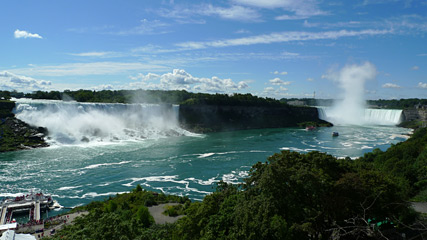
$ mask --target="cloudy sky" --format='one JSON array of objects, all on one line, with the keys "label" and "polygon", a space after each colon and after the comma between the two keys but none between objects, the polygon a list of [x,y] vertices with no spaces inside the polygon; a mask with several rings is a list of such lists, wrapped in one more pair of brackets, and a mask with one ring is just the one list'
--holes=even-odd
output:
[{"label": "cloudy sky", "polygon": [[357,0],[353,1],[299,0],[219,0],[215,1],[155,0],[85,0],[63,1],[5,0],[0,3],[1,8],[0,21],[0,90],[14,90],[28,92],[36,90],[93,89],[184,89],[194,92],[223,93],[248,93],[276,98],[312,97],[315,90],[317,98],[335,98],[342,92],[336,81],[328,76],[350,66],[363,66],[367,64],[375,69],[375,77],[365,82],[365,95],[369,99],[413,98],[427,98],[427,0]]}]

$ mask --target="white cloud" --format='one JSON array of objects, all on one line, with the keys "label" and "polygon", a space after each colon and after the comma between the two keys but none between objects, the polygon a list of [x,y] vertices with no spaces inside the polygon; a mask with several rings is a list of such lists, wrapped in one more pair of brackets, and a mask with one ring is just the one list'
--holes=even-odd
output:
[{"label": "white cloud", "polygon": [[268,81],[273,85],[290,85],[291,83],[290,81],[286,81],[286,82],[282,80],[279,78],[275,78]]},{"label": "white cloud", "polygon": [[373,24],[380,25],[384,25],[390,28],[396,29],[395,30],[395,31],[402,34],[409,33],[418,34],[423,33],[427,31],[427,17],[422,15],[412,14],[410,15],[404,15],[388,19],[384,22],[375,23]]},{"label": "white cloud", "polygon": [[101,84],[103,85],[99,85],[91,88],[91,89],[96,91],[109,90],[113,90],[116,88],[112,85],[108,84]]},{"label": "white cloud", "polygon": [[166,18],[170,18],[174,19],[177,23],[184,24],[190,23],[193,24],[202,24],[206,23],[205,20],[197,19],[197,17],[204,16],[215,16],[224,19],[251,22],[259,21],[261,16],[255,9],[233,4],[229,7],[218,7],[211,4],[200,4],[190,7],[185,7],[176,5],[173,9],[167,9],[163,8],[154,11],[161,16]]},{"label": "white cloud", "polygon": [[109,56],[113,54],[112,52],[85,52],[83,53],[71,53],[70,55],[76,56],[87,57],[104,57]]},{"label": "white cloud", "polygon": [[396,84],[390,83],[386,83],[382,85],[382,88],[393,88],[398,89],[402,87]]},{"label": "white cloud", "polygon": [[147,75],[141,74],[143,73],[138,73],[138,75],[136,76],[130,76],[130,79],[137,81],[141,81],[144,82],[156,80],[156,79],[160,78],[160,75],[153,73],[148,73]]},{"label": "white cloud", "polygon": [[51,85],[51,81],[39,80],[30,77],[18,75],[15,74],[7,71],[2,71],[4,72],[0,72],[0,89],[7,90],[11,91],[14,90],[25,92],[28,92],[40,90],[47,90]]},{"label": "white cloud", "polygon": [[419,88],[422,88],[427,89],[427,83],[419,82],[418,85]]},{"label": "white cloud", "polygon": [[278,75],[286,75],[289,73],[284,71],[283,72],[275,71],[274,71],[273,74]]},{"label": "white cloud", "polygon": [[372,23],[357,21],[337,22],[325,22],[319,23],[321,22],[314,23],[310,22],[307,20],[305,20],[303,24],[304,27],[312,27],[329,28],[354,28],[361,27],[368,24],[374,25]]},{"label": "white cloud", "polygon": [[174,69],[172,72],[163,74],[161,75],[149,73],[145,75],[143,74],[138,74],[138,76],[131,78],[135,80],[141,80],[138,82],[134,82],[129,85],[133,88],[147,88],[167,90],[184,89],[189,91],[206,92],[229,92],[247,88],[248,84],[243,81],[236,83],[229,79],[222,79],[215,76],[209,78],[203,77],[201,78],[192,76],[192,75],[184,70],[180,69]]},{"label": "white cloud", "polygon": [[273,87],[268,87],[264,88],[263,92],[259,95],[266,97],[279,99],[285,97],[285,96],[289,96],[288,89],[284,87],[281,86],[277,89]]},{"label": "white cloud", "polygon": [[138,62],[94,62],[90,63],[69,63],[60,65],[50,66],[39,66],[28,68],[13,69],[14,72],[19,74],[37,76],[71,76],[94,75],[111,75],[129,72],[130,71],[145,71],[149,70],[154,71],[164,71],[166,68],[163,66],[152,64],[146,64]]},{"label": "white cloud", "polygon": [[18,39],[19,38],[36,38],[43,39],[41,38],[43,37],[38,34],[36,34],[30,33],[26,31],[22,31],[18,29],[16,29],[14,33],[14,37]]},{"label": "white cloud", "polygon": [[415,71],[415,70],[419,70],[419,66],[413,66],[411,69]]},{"label": "white cloud", "polygon": [[296,41],[324,40],[327,39],[336,39],[344,37],[359,37],[366,36],[383,35],[392,33],[392,30],[382,30],[366,29],[368,30],[354,31],[343,30],[339,31],[315,32],[284,32],[267,34],[263,35],[259,35],[248,37],[214,41],[200,42],[185,42],[176,44],[176,46],[180,47],[184,50],[199,49],[203,49],[211,47],[219,48],[220,47],[241,46],[245,46],[257,44],[266,44],[287,42]]},{"label": "white cloud", "polygon": [[257,11],[254,10],[250,8],[248,8],[241,6],[234,5],[228,8],[216,7],[212,5],[207,5],[200,13],[200,14],[208,16],[219,16],[220,18],[233,20],[244,21],[252,22],[253,21],[257,21],[261,17],[260,16]]},{"label": "white cloud", "polygon": [[268,93],[269,92],[273,92],[276,90],[272,87],[266,87],[265,89],[264,87],[264,92]]},{"label": "white cloud", "polygon": [[272,9],[280,8],[286,11],[293,13],[295,15],[284,15],[276,17],[276,20],[289,20],[302,19],[318,15],[326,15],[327,13],[319,9],[318,4],[316,0],[268,0],[270,1],[262,0],[233,0],[233,2],[239,4],[248,6],[261,8]]},{"label": "white cloud", "polygon": [[314,81],[314,79],[312,78],[307,78],[306,80],[310,82]]},{"label": "white cloud", "polygon": [[235,32],[237,34],[247,34],[252,33],[248,30],[245,29],[241,29]]},{"label": "white cloud", "polygon": [[125,35],[146,35],[163,34],[168,33],[171,31],[165,29],[170,26],[170,24],[163,22],[159,20],[152,20],[144,19],[142,20],[141,20],[139,25],[133,28],[116,32],[111,32],[112,34]]},{"label": "white cloud", "polygon": [[275,20],[298,20],[305,19],[309,18],[309,16],[301,15],[283,15],[275,17]]}]

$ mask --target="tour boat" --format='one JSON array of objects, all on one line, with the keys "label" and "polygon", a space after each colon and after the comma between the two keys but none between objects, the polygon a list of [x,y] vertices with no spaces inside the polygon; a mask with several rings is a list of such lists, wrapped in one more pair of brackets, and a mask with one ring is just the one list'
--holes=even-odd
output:
[{"label": "tour boat", "polygon": [[306,129],[307,131],[311,131],[316,129],[316,127],[312,126],[307,126]]}]

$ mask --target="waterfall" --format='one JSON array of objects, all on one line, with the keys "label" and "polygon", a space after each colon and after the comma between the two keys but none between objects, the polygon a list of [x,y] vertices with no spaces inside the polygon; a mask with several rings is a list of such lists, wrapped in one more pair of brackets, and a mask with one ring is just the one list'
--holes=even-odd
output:
[{"label": "waterfall", "polygon": [[348,124],[361,125],[395,125],[399,124],[401,120],[402,110],[382,109],[365,109],[357,119],[350,119],[353,121],[350,121],[344,116],[331,107],[317,107],[319,114],[319,118],[334,123],[332,124],[344,125]]},{"label": "waterfall", "polygon": [[368,124],[381,125],[395,125],[399,124],[401,120],[402,110],[381,109],[366,109],[365,112],[365,120]]},{"label": "waterfall", "polygon": [[180,128],[178,122],[179,106],[167,104],[119,104],[97,103],[84,103],[57,101],[41,100],[17,99],[15,111],[16,117],[32,125],[37,126],[46,127],[49,132],[47,140],[52,144],[78,144],[116,142],[121,141],[132,140],[153,139],[165,137],[186,135],[190,133]]}]

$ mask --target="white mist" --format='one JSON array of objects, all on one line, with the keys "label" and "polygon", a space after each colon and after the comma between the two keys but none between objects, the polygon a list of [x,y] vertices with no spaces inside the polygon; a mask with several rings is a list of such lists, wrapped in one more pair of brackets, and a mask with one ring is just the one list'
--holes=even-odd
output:
[{"label": "white mist", "polygon": [[131,141],[147,139],[154,139],[172,136],[188,135],[188,132],[178,127],[178,113],[177,106],[150,104],[118,104],[96,103],[83,103],[40,100],[19,100],[17,103],[16,114],[18,118],[32,125],[46,127],[49,132],[49,143],[56,145],[108,143],[126,140]]},{"label": "white mist", "polygon": [[367,81],[375,79],[377,72],[375,66],[367,61],[366,63],[359,65],[347,65],[338,72],[332,72],[326,77],[331,79],[337,83],[342,92],[336,97],[342,100],[337,100],[331,108],[327,110],[327,119],[335,124],[348,125],[363,125],[366,123],[365,118],[365,113],[366,103],[364,94],[365,92],[364,86]]}]

